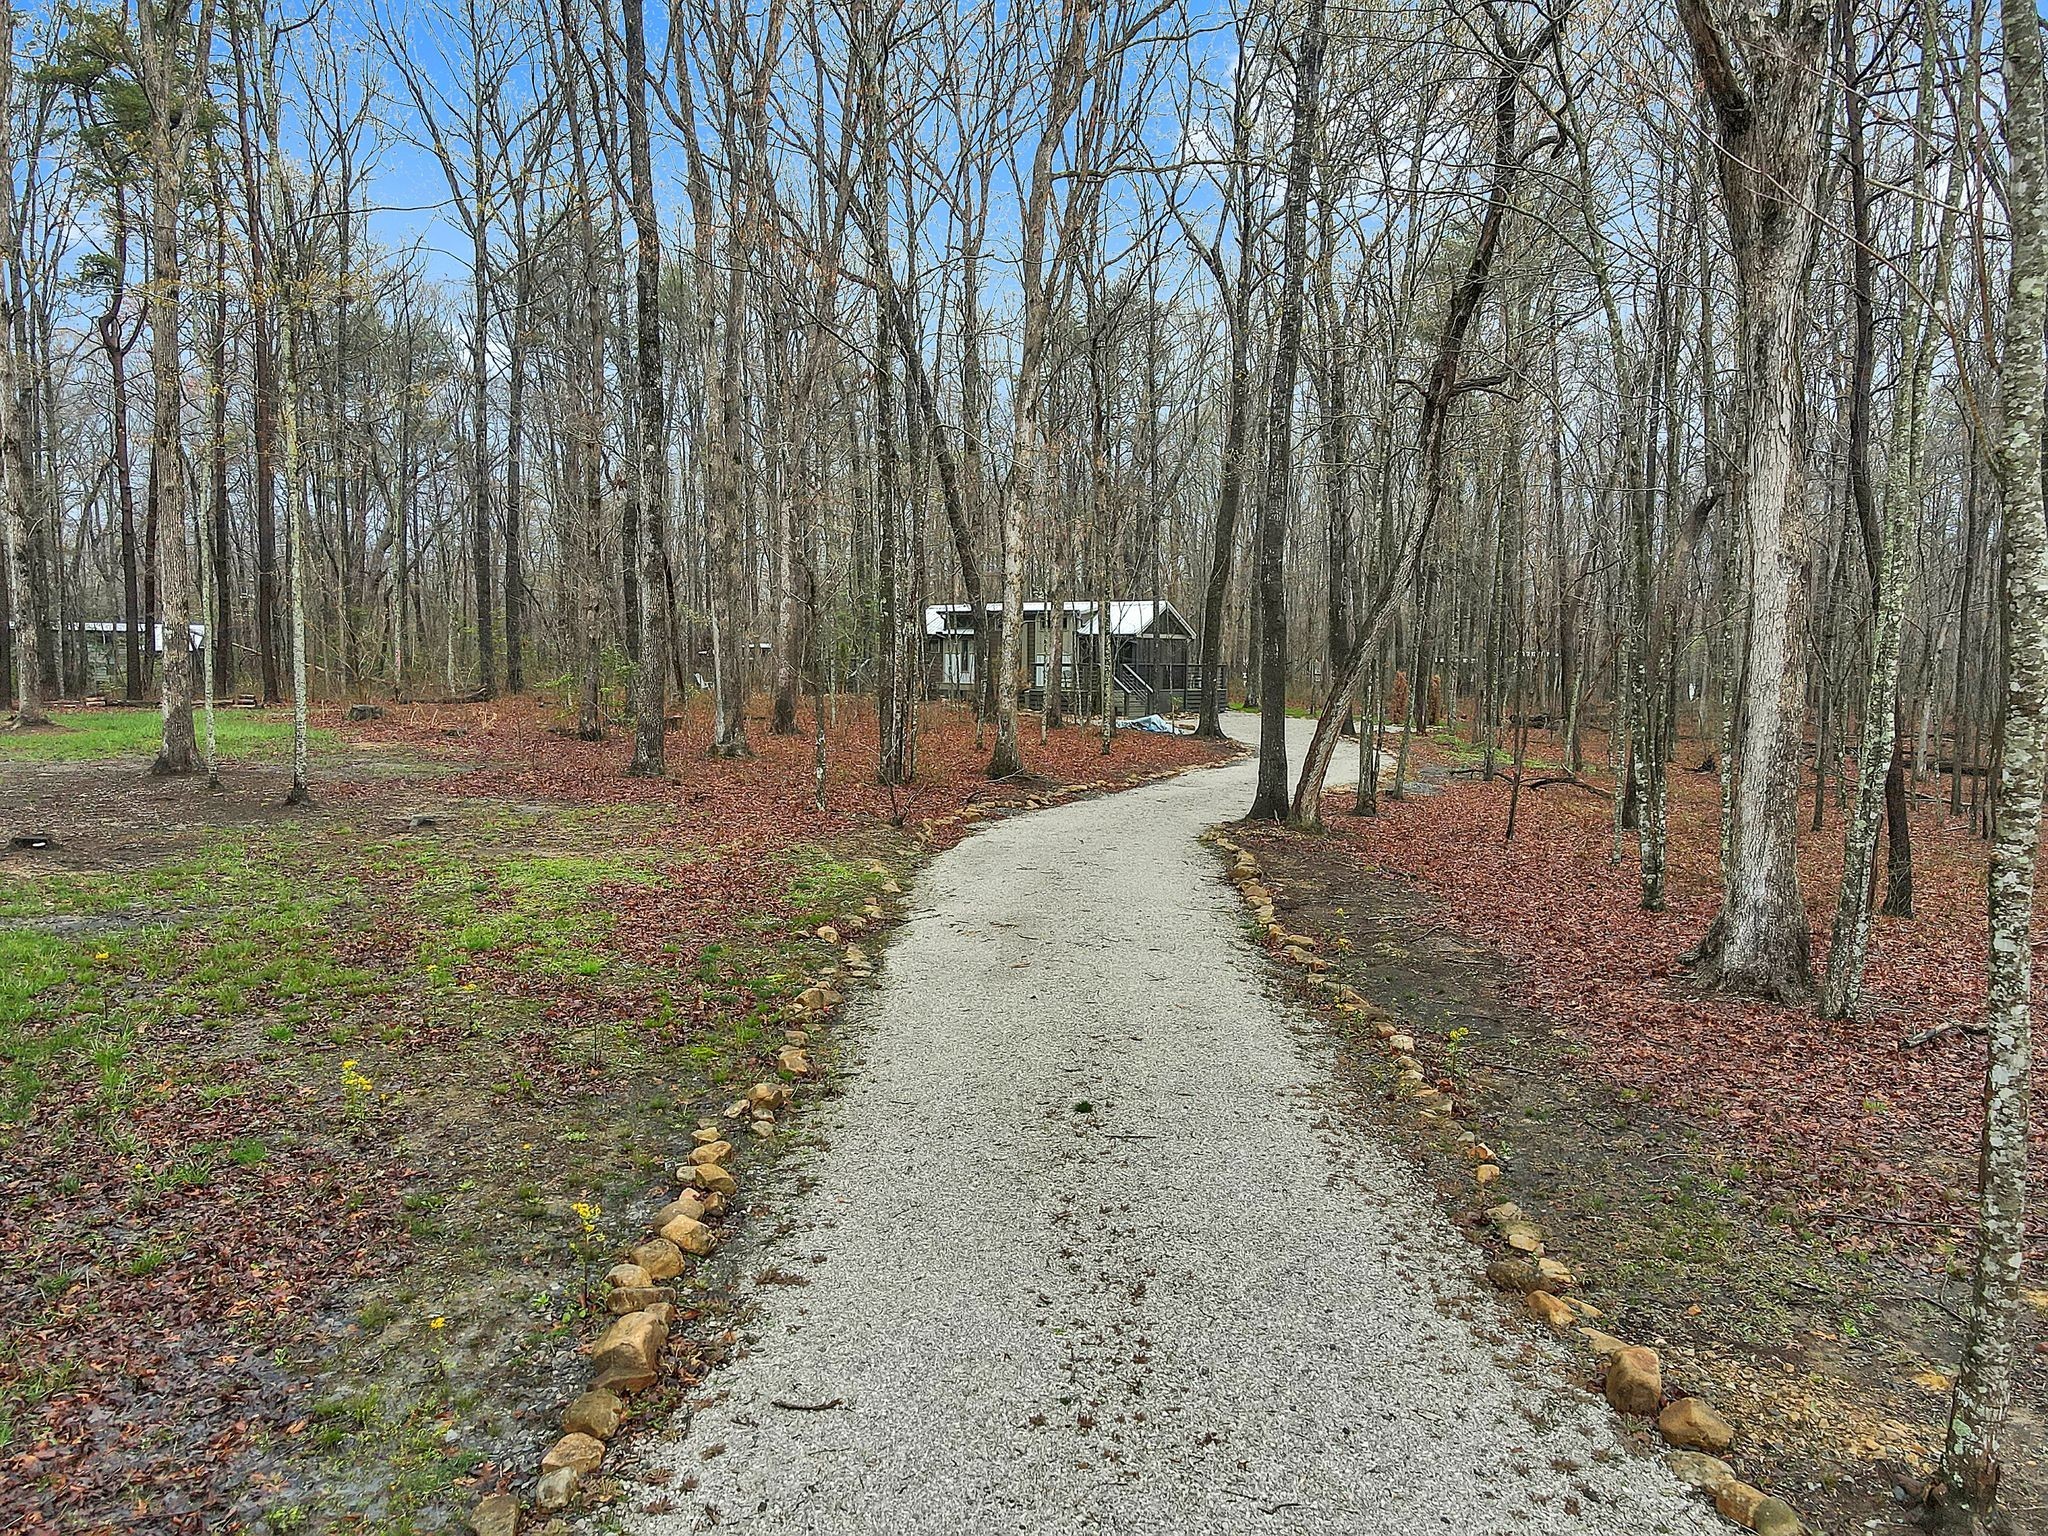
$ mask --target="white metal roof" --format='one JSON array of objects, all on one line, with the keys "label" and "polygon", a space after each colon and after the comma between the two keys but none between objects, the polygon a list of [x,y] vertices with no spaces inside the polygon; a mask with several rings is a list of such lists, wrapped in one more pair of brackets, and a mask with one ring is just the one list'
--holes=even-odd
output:
[{"label": "white metal roof", "polygon": [[[1111,633],[1125,638],[1145,633],[1163,616],[1170,615],[1185,632],[1192,634],[1192,627],[1171,603],[1160,600],[1113,600],[1109,604]],[[957,622],[970,612],[971,604],[929,605],[925,610],[925,628],[928,636],[972,633],[971,629]],[[1097,633],[1097,602],[1080,600],[1065,602],[1059,606],[1081,618],[1076,630],[1083,634]],[[1028,600],[1022,605],[1026,616],[1047,613],[1055,605],[1048,600]],[[1002,604],[987,602],[984,606],[989,613],[1000,613]]]},{"label": "white metal roof", "polygon": [[[125,637],[129,626],[123,621],[78,621],[67,624],[66,628],[75,633]],[[190,643],[195,646],[204,646],[207,629],[203,623],[193,622],[188,624]],[[152,648],[160,653],[163,643],[163,625],[158,621],[147,626]]]}]

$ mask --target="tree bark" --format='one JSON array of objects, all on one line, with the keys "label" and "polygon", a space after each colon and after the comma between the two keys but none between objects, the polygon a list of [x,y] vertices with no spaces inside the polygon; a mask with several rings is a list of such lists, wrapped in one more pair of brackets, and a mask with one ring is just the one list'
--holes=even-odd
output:
[{"label": "tree bark", "polygon": [[505,653],[506,688],[515,695],[525,690],[523,642],[527,601],[523,553],[525,513],[524,469],[528,349],[531,326],[533,258],[523,208],[516,218],[513,281],[514,295],[508,353],[505,489],[503,538]]},{"label": "tree bark", "polygon": [[[19,354],[17,346],[17,314],[11,288],[0,287],[0,499],[4,499],[7,581],[14,634],[13,654],[17,728],[46,725],[40,648],[44,619],[33,518],[40,499],[31,483],[19,417]],[[11,0],[0,0],[0,93],[0,131],[8,150],[6,164],[14,165],[14,55],[15,15]],[[19,268],[20,254],[11,181],[0,197],[0,260],[10,272]]]},{"label": "tree bark", "polygon": [[[44,612],[37,569],[40,558],[32,520],[41,501],[31,481],[19,417],[18,317],[11,287],[0,289],[0,504],[0,535],[4,535],[10,620],[13,626],[13,659],[17,728],[46,725],[40,649]],[[7,147],[6,164],[15,164],[14,63],[15,15],[12,0],[0,0],[0,135]],[[9,272],[18,270],[21,256],[11,181],[0,197],[0,262]]]},{"label": "tree bark", "polygon": [[877,779],[883,786],[902,786],[910,781],[911,685],[902,641],[905,508],[899,453],[894,358],[898,343],[890,309],[894,293],[889,246],[891,144],[886,103],[889,47],[885,23],[872,5],[857,9],[854,40],[862,132],[861,222],[874,298],[874,343],[871,363],[877,581],[876,628],[878,740]]},{"label": "tree bark", "polygon": [[472,259],[471,412],[470,560],[472,588],[472,611],[477,632],[478,660],[477,695],[485,700],[497,696],[496,622],[491,541],[490,488],[490,451],[488,417],[490,284],[488,244],[489,211],[481,178],[484,174],[479,157],[471,214]]},{"label": "tree bark", "polygon": [[1794,482],[1798,470],[1799,344],[1821,138],[1820,112],[1829,16],[1818,0],[1804,0],[1775,14],[1734,8],[1718,16],[1715,0],[1678,0],[1678,9],[1716,129],[1718,174],[1735,270],[1739,373],[1739,452],[1728,492],[1745,549],[1750,591],[1742,670],[1746,702],[1738,739],[1730,864],[1724,872],[1723,905],[1695,956],[1701,980],[1711,990],[1801,1004],[1811,997],[1810,936],[1799,892],[1796,857],[1798,783],[1803,755],[1805,696],[1799,610],[1810,555],[1807,525]]},{"label": "tree bark", "polygon": [[[276,304],[273,288],[272,232],[265,210],[259,145],[249,119],[248,65],[242,46],[244,18],[231,12],[230,37],[235,49],[236,123],[243,181],[248,200],[245,222],[252,364],[252,442],[254,478],[251,495],[255,525],[255,589],[253,617],[262,701],[274,705],[282,696],[278,618],[275,489],[278,409],[274,335]],[[124,423],[117,422],[117,452],[125,522],[132,524],[132,494],[129,489]],[[104,318],[101,329],[111,360],[116,354]],[[117,305],[110,305],[109,315],[117,318]]]},{"label": "tree bark", "polygon": [[635,323],[637,408],[635,453],[641,520],[639,530],[639,649],[635,664],[636,732],[631,775],[665,777],[666,669],[664,635],[667,613],[665,594],[667,467],[666,403],[663,392],[659,301],[660,279],[660,231],[654,196],[646,102],[647,68],[643,0],[622,0],[631,217],[635,234]]},{"label": "tree bark", "polygon": [[1054,63],[1046,120],[1039,128],[1022,218],[1020,277],[1023,310],[1019,371],[1012,394],[1013,452],[1001,499],[1002,603],[1000,654],[995,685],[996,740],[987,772],[991,779],[1009,778],[1024,771],[1018,727],[1022,640],[1026,513],[1039,499],[1047,449],[1042,418],[1052,315],[1046,280],[1047,230],[1054,197],[1054,155],[1078,106],[1086,75],[1086,48],[1094,18],[1094,0],[1060,0],[1058,53]]},{"label": "tree bark", "polygon": [[[210,613],[211,625],[206,651],[210,664],[209,731],[211,727],[211,696],[226,696],[233,688],[234,613],[230,577],[232,567],[229,504],[228,386],[227,381],[229,311],[226,272],[227,251],[226,190],[217,155],[211,168],[214,205],[213,246],[215,295],[208,381],[209,388],[210,548],[204,570],[210,574],[208,600],[201,602],[201,611]],[[210,781],[217,783],[216,763],[210,745],[206,757]]]},{"label": "tree bark", "polygon": [[2032,0],[2002,0],[2008,215],[2011,235],[2004,343],[2000,366],[2003,418],[1997,456],[2005,545],[2002,615],[2008,652],[1989,880],[1988,1044],[1980,1157],[1980,1207],[1969,1319],[1940,1471],[1957,1509],[1972,1525],[1989,1518],[1998,1495],[2018,1348],[2017,1312],[2025,1251],[2031,1063],[2032,920],[2048,738],[2048,528],[2043,522],[2044,311],[2048,311],[2048,141],[2044,141],[2044,89],[2039,17]]},{"label": "tree bark", "polygon": [[[570,313],[579,322],[572,349],[572,369],[577,382],[574,432],[576,495],[583,512],[570,539],[575,559],[578,610],[574,624],[578,739],[597,742],[604,734],[600,695],[601,635],[604,578],[602,532],[605,520],[603,485],[605,376],[608,307],[596,223],[596,191],[585,136],[587,115],[597,107],[579,87],[582,71],[566,68],[564,112],[568,128],[576,192],[576,254],[582,301]],[[562,0],[562,23],[558,38],[579,50],[571,0]]]},{"label": "tree bark", "polygon": [[[309,712],[306,630],[306,517],[298,427],[296,357],[297,290],[286,285],[277,312],[278,407],[286,507],[289,647],[293,706],[292,781],[286,797],[287,805],[306,806],[311,800],[308,778]],[[281,137],[281,102],[275,72],[274,40],[262,11],[258,11],[256,51],[262,75],[259,91],[268,147],[265,197],[273,233],[288,229],[288,194]]]},{"label": "tree bark", "polygon": [[[182,60],[191,13],[189,0],[176,0],[160,15],[152,5],[138,7],[140,72],[149,115],[151,279],[149,305],[153,386],[151,487],[157,535],[157,569],[163,651],[160,669],[161,749],[151,769],[156,775],[186,775],[200,769],[193,710],[194,679],[190,643],[191,575],[186,534],[185,478],[182,461],[182,287],[180,216],[186,167],[197,115]],[[213,0],[207,0],[189,39],[193,76],[202,75],[211,51]]]},{"label": "tree bark", "polygon": [[[1881,812],[1891,831],[1887,912],[1899,901],[1910,912],[1911,869],[1898,723],[1898,690],[1912,528],[1922,497],[1920,470],[1924,456],[1936,337],[1933,302],[1916,297],[1910,280],[1901,328],[1900,385],[1891,430],[1881,516],[1869,480],[1869,419],[1875,351],[1873,301],[1876,276],[1864,134],[1864,105],[1854,59],[1852,0],[1842,0],[1837,27],[1843,38],[1853,236],[1852,261],[1856,330],[1849,448],[1851,483],[1872,591],[1872,638],[1862,703],[1856,789],[1846,824],[1844,862],[1821,1008],[1824,1017],[1849,1018],[1858,1006],[1869,937],[1875,848]],[[1930,141],[1935,90],[1936,24],[1930,15],[1924,22],[1914,137],[1919,144]],[[1917,276],[1927,233],[1924,154],[1917,155],[1908,260]],[[1940,294],[1947,283],[1951,222],[1945,198],[1928,295]]]},{"label": "tree bark", "polygon": [[124,187],[117,183],[112,190],[112,222],[109,232],[112,282],[107,307],[97,320],[97,332],[109,364],[112,464],[119,515],[123,609],[124,697],[128,703],[141,703],[145,688],[145,626],[141,593],[128,400],[127,355],[140,332],[140,317],[124,336],[121,329],[127,291],[129,221]]},{"label": "tree bark", "polygon": [[1225,614],[1243,496],[1250,402],[1250,303],[1253,250],[1257,242],[1250,214],[1248,150],[1251,116],[1241,85],[1233,117],[1235,166],[1223,201],[1237,215],[1238,243],[1235,279],[1227,282],[1219,250],[1204,248],[1223,298],[1228,354],[1220,482],[1212,527],[1210,564],[1205,587],[1200,632],[1199,675],[1202,695],[1195,735],[1210,739],[1223,739],[1220,715],[1229,691],[1224,685]]},{"label": "tree bark", "polygon": [[[1297,47],[1290,148],[1282,212],[1282,259],[1277,328],[1268,395],[1266,461],[1259,516],[1258,583],[1264,620],[1260,648],[1260,722],[1257,790],[1248,816],[1255,820],[1284,821],[1289,811],[1286,738],[1287,632],[1284,564],[1288,505],[1292,481],[1292,417],[1303,330],[1304,298],[1308,262],[1306,223],[1314,160],[1320,133],[1323,60],[1327,44],[1324,0],[1307,0],[1302,37]],[[1339,706],[1348,712],[1348,685]]]}]

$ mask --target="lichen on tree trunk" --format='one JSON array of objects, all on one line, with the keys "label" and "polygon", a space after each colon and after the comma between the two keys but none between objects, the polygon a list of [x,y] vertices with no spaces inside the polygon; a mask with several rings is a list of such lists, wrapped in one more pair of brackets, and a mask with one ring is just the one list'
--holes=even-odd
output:
[{"label": "lichen on tree trunk", "polygon": [[1988,1044],[1981,1151],[1978,1238],[1968,1327],[1950,1415],[1941,1476],[1953,1508],[1971,1526],[1990,1514],[1997,1497],[2018,1346],[2017,1311],[2026,1240],[2025,1213],[2030,1120],[2032,920],[2048,738],[2048,526],[2044,526],[2041,441],[2044,377],[2044,304],[2048,304],[2048,159],[2039,19],[2032,0],[2002,0],[2011,262],[2000,381],[2004,416],[1997,453],[2005,544],[2002,605],[2008,652],[1988,890],[1989,927]]},{"label": "lichen on tree trunk", "polygon": [[1810,540],[1796,483],[1800,459],[1798,354],[1821,141],[1820,104],[1828,31],[1828,11],[1813,0],[1768,13],[1699,0],[1679,0],[1678,9],[1717,132],[1716,164],[1736,277],[1739,451],[1728,489],[1751,580],[1742,667],[1748,703],[1735,739],[1737,763],[1722,907],[1694,956],[1709,989],[1799,1003],[1812,996],[1809,930],[1799,891],[1796,858],[1797,794],[1803,751],[1805,692],[1800,610]]}]

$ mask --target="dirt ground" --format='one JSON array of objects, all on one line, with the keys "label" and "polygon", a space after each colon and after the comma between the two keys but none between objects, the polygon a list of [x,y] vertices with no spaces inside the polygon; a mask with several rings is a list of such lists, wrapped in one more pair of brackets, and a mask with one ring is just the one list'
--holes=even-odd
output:
[{"label": "dirt ground", "polygon": [[[1667,1379],[1716,1401],[1741,1431],[1733,1460],[1744,1477],[1782,1493],[1825,1532],[1907,1531],[1942,1432],[1966,1289],[1951,1273],[1905,1263],[1850,1222],[1810,1225],[1736,1137],[1719,1104],[1629,1090],[1597,1070],[1584,1034],[1518,1001],[1524,978],[1397,871],[1365,864],[1344,840],[1238,830],[1257,854],[1289,927],[1316,936],[1342,979],[1391,1011],[1417,1040],[1417,1055],[1465,1120],[1500,1154],[1506,1176],[1481,1200],[1462,1157],[1421,1130],[1390,1093],[1391,1073],[1376,1040],[1336,1040],[1357,1111],[1401,1143],[1478,1242],[1486,1205],[1508,1198],[1530,1212],[1618,1334],[1654,1345],[1665,1356]],[[2048,1529],[2048,1452],[2041,1412],[2048,1364],[2032,1343],[2045,1334],[2033,1309],[2006,1500],[2017,1531]]]}]

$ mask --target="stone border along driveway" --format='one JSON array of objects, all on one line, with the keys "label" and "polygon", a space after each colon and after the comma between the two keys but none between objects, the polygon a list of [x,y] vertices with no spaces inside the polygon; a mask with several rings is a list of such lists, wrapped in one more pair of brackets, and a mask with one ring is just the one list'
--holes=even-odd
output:
[{"label": "stone border along driveway", "polygon": [[[1499,1292],[1523,1297],[1528,1311],[1558,1336],[1576,1341],[1600,1366],[1604,1396],[1617,1413],[1655,1419],[1657,1430],[1672,1448],[1664,1462],[1680,1481],[1706,1495],[1726,1518],[1763,1536],[1799,1536],[1805,1527],[1789,1504],[1739,1479],[1722,1456],[1734,1445],[1736,1431],[1707,1400],[1692,1395],[1669,1395],[1657,1353],[1592,1325],[1603,1316],[1598,1308],[1572,1294],[1577,1282],[1568,1266],[1547,1249],[1544,1230],[1517,1205],[1504,1201],[1486,1210],[1487,1228],[1504,1251],[1486,1266],[1486,1278]],[[1502,1178],[1499,1156],[1454,1114],[1452,1101],[1426,1078],[1413,1039],[1384,1008],[1328,975],[1333,966],[1316,952],[1317,939],[1290,931],[1277,920],[1275,898],[1255,854],[1214,830],[1206,839],[1234,859],[1226,872],[1275,961],[1300,969],[1306,987],[1327,993],[1325,1005],[1368,1026],[1397,1071],[1390,1097],[1412,1105],[1420,1129],[1463,1154],[1482,1193]]]},{"label": "stone border along driveway", "polygon": [[688,1424],[639,1449],[641,1481],[608,1519],[651,1534],[729,1527],[776,1534],[1320,1532],[1502,1536],[1523,1532],[1706,1533],[1719,1525],[1658,1463],[1630,1454],[1606,1409],[1562,1385],[1557,1345],[1503,1328],[1469,1248],[1391,1152],[1339,1130],[1319,1106],[1323,1073],[1299,1016],[1266,985],[1200,834],[1246,805],[1255,769],[1244,762],[991,825],[928,866],[878,991],[840,1025],[862,1067],[841,1098],[810,1111],[809,1188],[788,1195],[785,1225],[754,1223],[735,1247],[755,1310],[738,1359],[703,1383]]}]

